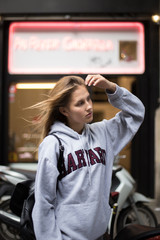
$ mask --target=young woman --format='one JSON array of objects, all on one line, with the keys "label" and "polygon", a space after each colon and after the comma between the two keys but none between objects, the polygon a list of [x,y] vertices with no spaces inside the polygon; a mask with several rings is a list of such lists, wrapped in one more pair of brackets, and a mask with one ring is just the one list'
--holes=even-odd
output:
[{"label": "young woman", "polygon": [[[100,75],[88,75],[85,80],[76,76],[66,76],[59,80],[47,100],[36,105],[38,108],[42,109],[40,116],[43,133],[43,140],[39,147],[38,167],[37,171],[35,187],[35,204],[32,215],[36,237],[37,240],[92,240],[103,239],[103,235],[106,231],[111,212],[109,204],[109,198],[111,182],[112,168],[114,158],[133,137],[139,128],[144,118],[144,106],[138,98],[125,89],[109,81]],[[90,124],[93,119],[93,114],[92,101],[86,86],[93,86],[105,89],[110,103],[121,111],[112,119]],[[59,142],[52,134],[56,134],[60,139],[64,148],[64,158],[62,180],[57,180],[60,173],[57,168],[57,163],[59,156]]]}]

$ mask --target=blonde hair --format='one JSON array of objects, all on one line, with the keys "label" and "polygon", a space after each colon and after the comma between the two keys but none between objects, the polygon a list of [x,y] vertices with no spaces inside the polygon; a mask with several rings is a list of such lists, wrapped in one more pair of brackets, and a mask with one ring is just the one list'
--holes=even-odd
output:
[{"label": "blonde hair", "polygon": [[54,123],[56,120],[66,123],[66,118],[59,110],[60,107],[63,107],[67,105],[69,101],[71,94],[76,90],[79,85],[84,85],[85,87],[84,79],[78,76],[65,76],[58,81],[55,86],[50,92],[47,99],[34,105],[29,108],[32,109],[39,109],[38,122],[35,123],[36,127],[36,129],[42,129],[42,139],[46,136],[47,136],[49,132],[51,127]]}]

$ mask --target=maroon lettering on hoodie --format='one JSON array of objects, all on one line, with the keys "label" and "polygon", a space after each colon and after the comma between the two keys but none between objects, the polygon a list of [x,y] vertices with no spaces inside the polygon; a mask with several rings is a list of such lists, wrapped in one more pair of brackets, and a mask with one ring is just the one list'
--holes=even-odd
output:
[{"label": "maroon lettering on hoodie", "polygon": [[62,164],[61,166],[63,166],[62,172],[61,174],[62,178],[76,170],[87,166],[87,162],[88,162],[88,166],[92,166],[96,164],[101,164],[105,165],[105,158],[106,152],[105,150],[100,148],[101,147],[97,147],[93,149],[85,150],[85,151],[87,158],[86,160],[85,157],[83,149],[82,151],[81,149],[74,152],[76,157],[74,159],[73,154],[74,153],[69,153],[66,160]]}]

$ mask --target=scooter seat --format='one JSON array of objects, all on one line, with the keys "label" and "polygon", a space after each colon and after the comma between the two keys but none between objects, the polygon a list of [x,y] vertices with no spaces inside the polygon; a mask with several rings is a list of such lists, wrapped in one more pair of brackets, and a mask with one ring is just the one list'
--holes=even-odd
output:
[{"label": "scooter seat", "polygon": [[115,238],[115,240],[146,240],[152,238],[156,236],[157,237],[159,236],[159,238],[157,238],[156,238],[157,240],[160,239],[160,232],[160,227],[153,227],[145,226],[137,224],[131,224],[125,227],[119,232]]}]

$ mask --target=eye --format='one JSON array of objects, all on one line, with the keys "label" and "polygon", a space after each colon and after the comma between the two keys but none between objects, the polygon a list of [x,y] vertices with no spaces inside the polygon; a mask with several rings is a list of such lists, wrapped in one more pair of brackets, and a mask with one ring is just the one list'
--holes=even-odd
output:
[{"label": "eye", "polygon": [[82,100],[80,101],[75,105],[80,106],[84,104],[84,101]]}]

